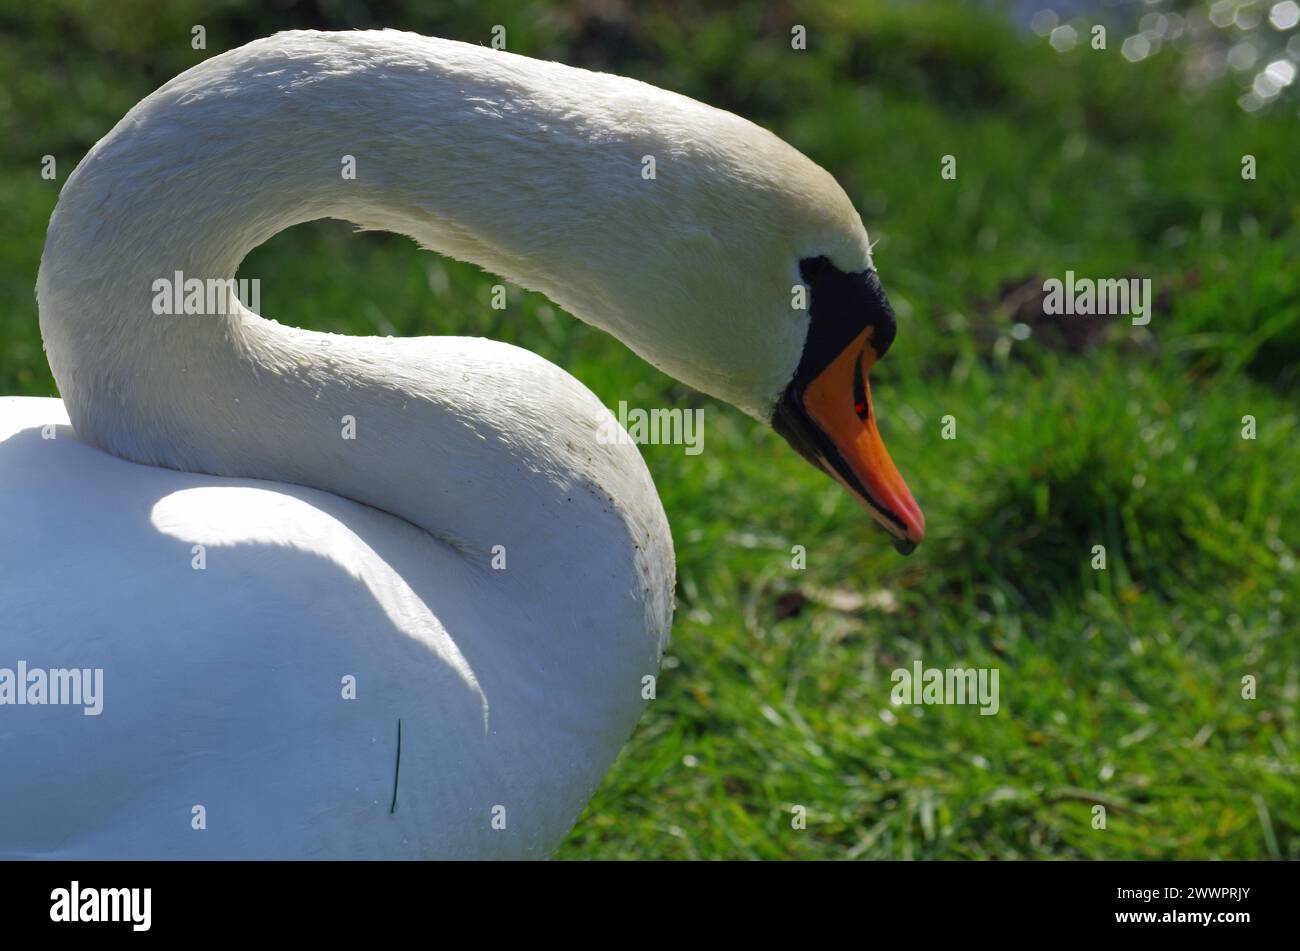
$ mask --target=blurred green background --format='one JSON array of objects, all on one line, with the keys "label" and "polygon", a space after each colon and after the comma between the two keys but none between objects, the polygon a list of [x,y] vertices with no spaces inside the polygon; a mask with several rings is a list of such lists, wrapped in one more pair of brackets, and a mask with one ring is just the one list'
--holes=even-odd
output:
[{"label": "blurred green background", "polygon": [[[900,559],[841,488],[807,466],[771,431],[657,373],[611,339],[519,291],[503,313],[488,307],[489,276],[418,250],[407,240],[322,221],[283,232],[248,258],[240,274],[263,277],[262,312],[288,324],[358,334],[474,334],[518,343],[569,369],[609,405],[705,407],[705,452],[643,446],[673,528],[679,565],[678,613],[656,698],[559,858],[1300,858],[1300,642],[1297,638],[1300,447],[1296,402],[1300,348],[1300,148],[1290,4],[1157,2],[1104,7],[1041,4],[480,2],[60,2],[0,11],[0,394],[55,394],[41,349],[33,288],[48,217],[74,164],[140,97],[199,60],[285,27],[396,27],[484,44],[501,23],[512,51],[634,76],[739,113],[774,130],[836,175],[863,215],[900,324],[897,344],[872,376],[883,435],[928,517],[929,538],[912,558]],[[1070,269],[1082,276],[1151,278],[1157,307],[1145,329],[1122,319],[1041,317],[1041,281]],[[973,706],[892,706],[890,672],[919,658],[927,667],[990,666],[1001,670],[1001,713],[981,717]],[[1090,26],[1108,25],[1107,49],[1092,49]],[[190,48],[191,25],[207,27],[207,50]],[[940,179],[941,156],[957,157],[957,180]],[[807,50],[791,50],[791,25],[807,28]],[[45,154],[58,159],[57,181],[39,176]],[[807,547],[807,570],[791,568],[793,545]],[[1096,544],[1107,546],[1107,570],[1089,566]],[[1258,699],[1242,699],[1244,676],[1258,679]],[[1242,439],[1244,415],[1256,417],[1258,439]],[[957,439],[940,438],[945,415],[956,417]],[[1257,179],[1241,177],[1245,154],[1256,156]],[[807,829],[791,828],[795,805],[807,808]],[[1106,829],[1093,828],[1094,805],[1106,807]]]}]

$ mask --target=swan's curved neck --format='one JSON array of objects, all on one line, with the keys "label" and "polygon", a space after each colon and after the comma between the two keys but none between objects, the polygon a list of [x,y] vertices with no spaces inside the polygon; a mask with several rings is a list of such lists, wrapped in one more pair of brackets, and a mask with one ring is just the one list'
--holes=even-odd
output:
[{"label": "swan's curved neck", "polygon": [[[559,517],[589,508],[594,520],[622,490],[630,499],[654,494],[636,451],[597,439],[604,410],[566,374],[521,350],[455,338],[406,340],[337,337],[282,326],[234,305],[229,315],[167,316],[154,313],[158,279],[233,277],[246,252],[287,226],[327,216],[410,235],[429,249],[472,261],[544,294],[636,346],[660,330],[637,325],[608,285],[611,258],[629,261],[636,236],[609,223],[618,214],[616,178],[638,174],[636,144],[613,142],[597,161],[592,146],[603,137],[566,86],[546,87],[551,66],[467,46],[384,32],[336,37],[298,33],[251,45],[196,66],[141,103],[90,153],[68,182],[52,219],[38,284],[42,329],[51,365],[80,436],[135,461],[225,475],[252,476],[316,486],[392,512],[483,560],[503,539],[556,538],[557,524],[592,526],[592,519]],[[620,522],[635,533],[655,533],[664,527],[657,500]]]},{"label": "swan's curved neck", "polygon": [[[573,83],[546,83],[578,71],[467,45],[386,32],[357,34],[284,34],[214,58],[178,77],[143,101],[92,150],[68,182],[51,222],[41,281],[42,318],[58,359],[80,348],[105,356],[82,341],[129,329],[144,350],[182,334],[199,339],[205,332],[156,320],[147,305],[154,281],[178,271],[203,279],[230,278],[247,252],[286,227],[322,217],[344,218],[364,228],[405,233],[432,250],[465,260],[547,295],[586,320],[636,344],[655,335],[610,292],[611,276],[627,270],[643,237],[632,227],[638,146],[597,125]],[[69,289],[83,297],[93,293],[112,314],[65,311],[58,292]],[[612,78],[585,73],[597,85]]]}]

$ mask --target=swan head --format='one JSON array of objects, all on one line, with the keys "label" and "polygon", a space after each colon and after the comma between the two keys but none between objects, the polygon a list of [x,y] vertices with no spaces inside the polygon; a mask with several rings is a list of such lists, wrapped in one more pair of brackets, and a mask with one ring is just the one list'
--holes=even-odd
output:
[{"label": "swan head", "polygon": [[[852,202],[830,174],[771,133],[729,114],[716,111],[671,130],[680,158],[664,166],[641,217],[642,252],[655,262],[656,284],[636,289],[639,306],[660,310],[656,338],[627,341],[667,372],[773,426],[805,459],[843,485],[906,555],[925,535],[924,517],[883,443],[870,391],[870,372],[895,341],[895,318],[872,261],[870,242]],[[686,129],[708,129],[708,136],[692,139]]]}]

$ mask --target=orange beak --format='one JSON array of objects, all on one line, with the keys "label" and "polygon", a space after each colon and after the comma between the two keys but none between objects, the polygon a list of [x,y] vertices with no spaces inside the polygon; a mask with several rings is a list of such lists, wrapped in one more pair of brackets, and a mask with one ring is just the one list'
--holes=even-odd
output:
[{"label": "orange beak", "polygon": [[815,376],[799,394],[787,393],[774,424],[799,452],[842,484],[861,503],[892,538],[896,548],[903,554],[911,553],[924,537],[925,518],[892,460],[879,434],[866,376],[877,359],[871,343],[873,329],[868,326]]},{"label": "orange beak", "polygon": [[804,394],[804,410],[830,442],[839,458],[823,459],[823,468],[853,494],[895,540],[896,547],[908,554],[923,539],[925,530],[924,516],[891,458],[879,433],[866,375],[877,358],[870,344],[871,328],[866,328],[807,387]]}]

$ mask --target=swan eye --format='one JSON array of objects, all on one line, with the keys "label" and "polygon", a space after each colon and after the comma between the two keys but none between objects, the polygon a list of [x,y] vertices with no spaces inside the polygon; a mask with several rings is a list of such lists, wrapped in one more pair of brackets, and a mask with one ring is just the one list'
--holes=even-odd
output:
[{"label": "swan eye", "polygon": [[824,272],[830,263],[823,254],[813,258],[806,258],[800,261],[799,266],[801,277],[805,283],[811,286],[818,276]]},{"label": "swan eye", "polygon": [[866,393],[864,378],[863,362],[866,356],[866,350],[864,346],[854,363],[852,387],[852,394],[854,405],[854,410],[859,419],[865,422],[870,418],[870,405]]}]

